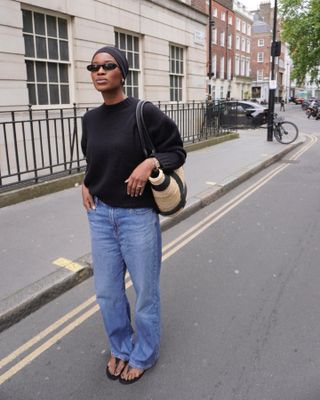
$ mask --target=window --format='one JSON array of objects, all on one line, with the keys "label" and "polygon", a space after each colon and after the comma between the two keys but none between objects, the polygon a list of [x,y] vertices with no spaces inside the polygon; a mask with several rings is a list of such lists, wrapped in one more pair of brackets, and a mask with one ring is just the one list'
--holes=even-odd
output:
[{"label": "window", "polygon": [[213,8],[213,16],[216,17],[217,17],[217,8]]},{"label": "window", "polygon": [[68,30],[68,23],[67,19],[54,16],[29,10],[22,10],[23,22],[23,34],[25,46],[25,59],[27,75],[27,84],[29,99],[29,103],[33,105],[47,105],[70,104],[69,83],[69,68],[70,64],[69,53]]},{"label": "window", "polygon": [[260,47],[264,47],[264,39],[258,39],[258,41],[257,46]]},{"label": "window", "polygon": [[248,23],[247,28],[247,35],[250,36],[251,36],[251,27]]},{"label": "window", "polygon": [[257,70],[257,81],[262,81],[263,79],[263,70]]},{"label": "window", "polygon": [[241,58],[241,75],[244,76],[245,76],[245,59],[243,58]]},{"label": "window", "polygon": [[240,61],[239,56],[236,56],[235,59],[235,75],[239,75],[240,69]]},{"label": "window", "polygon": [[257,62],[259,63],[263,63],[264,61],[264,53],[262,52],[258,52],[257,55]]},{"label": "window", "polygon": [[241,22],[239,18],[237,16],[236,21],[236,28],[239,32],[241,29]]},{"label": "window", "polygon": [[128,96],[139,97],[139,76],[140,70],[139,47],[139,39],[137,36],[115,31],[115,46],[124,52],[128,60],[129,64],[130,70],[125,81],[125,85],[124,87],[125,91]]},{"label": "window", "polygon": [[220,79],[224,79],[225,78],[224,73],[225,73],[224,66],[225,62],[225,58],[222,56],[220,59]]},{"label": "window", "polygon": [[227,79],[230,80],[232,79],[232,60],[229,56],[227,66]]},{"label": "window", "polygon": [[242,33],[246,34],[246,22],[242,21]]},{"label": "window", "polygon": [[214,75],[212,76],[216,77],[217,70],[216,65],[217,67],[216,60],[216,55],[215,53],[212,57],[212,71]]},{"label": "window", "polygon": [[246,50],[248,54],[249,52],[250,54],[251,47],[251,43],[249,39],[246,40],[247,46]]},{"label": "window", "polygon": [[220,88],[220,99],[223,99],[224,97],[224,90],[222,89],[224,89],[222,85]]},{"label": "window", "polygon": [[220,46],[223,46],[224,48],[225,44],[225,32],[221,32],[220,35]]},{"label": "window", "polygon": [[233,24],[232,17],[233,16],[228,16],[228,24],[231,25]]},{"label": "window", "polygon": [[224,21],[225,21],[226,17],[226,16],[225,12],[221,12],[221,20]]},{"label": "window", "polygon": [[241,40],[241,49],[244,53],[246,50],[246,41],[243,37]]},{"label": "window", "polygon": [[216,88],[214,84],[211,88],[212,99],[215,99],[216,97]]},{"label": "window", "polygon": [[237,34],[236,39],[236,49],[239,50],[240,50],[240,38]]},{"label": "window", "polygon": [[217,44],[217,30],[215,27],[212,31],[212,42],[213,44]]},{"label": "window", "polygon": [[183,53],[183,48],[174,45],[170,45],[170,55],[169,59],[170,77],[170,101],[182,101],[182,85],[184,68]]},{"label": "window", "polygon": [[246,77],[250,77],[250,58],[247,58],[246,61],[246,71],[245,73]]},{"label": "window", "polygon": [[228,37],[228,49],[232,49],[232,34],[229,34]]}]

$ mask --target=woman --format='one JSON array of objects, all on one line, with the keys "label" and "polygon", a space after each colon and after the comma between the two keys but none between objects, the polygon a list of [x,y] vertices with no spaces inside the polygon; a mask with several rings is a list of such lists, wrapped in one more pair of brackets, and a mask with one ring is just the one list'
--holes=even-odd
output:
[{"label": "woman", "polygon": [[[153,171],[160,167],[166,170],[176,169],[184,163],[186,155],[176,124],[149,102],[144,109],[145,121],[157,152],[154,157],[145,159],[141,146],[136,126],[135,112],[138,100],[124,95],[123,86],[129,69],[128,62],[123,53],[116,48],[107,46],[96,51],[88,67],[94,86],[102,95],[104,103],[99,107],[89,111],[83,117],[82,149],[87,161],[87,167],[82,189],[83,205],[87,211],[90,227],[95,288],[111,350],[111,356],[107,363],[106,373],[109,378],[125,384],[132,383],[140,379],[146,370],[154,366],[159,356],[160,334],[160,299],[159,280],[161,260],[161,235],[158,215],[148,180]],[[131,324],[130,309],[125,290],[125,275],[128,269],[136,293],[135,316],[135,333]]]}]

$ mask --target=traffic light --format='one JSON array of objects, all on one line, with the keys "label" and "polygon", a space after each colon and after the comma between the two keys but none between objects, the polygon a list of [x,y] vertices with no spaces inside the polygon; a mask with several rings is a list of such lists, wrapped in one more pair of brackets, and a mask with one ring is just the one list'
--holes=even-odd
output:
[{"label": "traffic light", "polygon": [[272,42],[271,52],[271,56],[277,57],[280,56],[281,52],[281,41],[276,41]]}]

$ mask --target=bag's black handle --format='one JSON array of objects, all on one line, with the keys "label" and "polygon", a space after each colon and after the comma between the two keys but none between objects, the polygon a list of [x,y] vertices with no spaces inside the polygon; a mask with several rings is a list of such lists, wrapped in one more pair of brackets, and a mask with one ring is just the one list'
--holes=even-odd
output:
[{"label": "bag's black handle", "polygon": [[[147,101],[140,100],[137,105],[136,112],[136,116],[137,126],[141,144],[145,157],[148,158],[154,156],[155,152],[155,149],[147,129],[145,122],[143,113],[143,109]],[[147,151],[149,147],[150,151]]]}]

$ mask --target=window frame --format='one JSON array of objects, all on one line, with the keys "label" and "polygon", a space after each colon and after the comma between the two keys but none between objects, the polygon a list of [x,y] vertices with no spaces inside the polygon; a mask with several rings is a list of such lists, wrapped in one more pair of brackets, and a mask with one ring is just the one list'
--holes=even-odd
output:
[{"label": "window frame", "polygon": [[[139,35],[132,32],[119,29],[114,29],[114,40],[115,46],[124,52],[129,62],[129,72],[124,85],[124,90],[127,95],[137,98],[141,97],[141,38]],[[121,35],[125,35],[125,48],[121,47]],[[128,48],[128,37],[132,37],[132,49]],[[138,42],[138,51],[136,51],[135,44],[135,37]],[[135,56],[136,54],[139,66],[140,67],[136,68],[136,60]],[[119,42],[120,46],[118,46],[117,41],[117,34],[119,38]],[[131,59],[134,60],[134,66],[131,65]],[[132,54],[132,57],[129,55]]]},{"label": "window frame", "polygon": [[212,30],[212,44],[217,44],[217,29],[215,26]]},{"label": "window frame", "polygon": [[[173,43],[169,43],[169,94],[170,102],[179,102],[184,100],[184,92],[185,92],[184,88],[185,66],[185,49],[183,46]],[[172,61],[176,63],[182,63],[182,71],[172,71]],[[172,48],[175,48],[175,56],[176,54],[176,49],[181,50],[182,54],[181,58],[172,58],[171,56],[172,52]],[[172,83],[174,79],[171,78],[176,78],[176,82],[181,83],[174,86]],[[178,98],[176,98],[176,89],[181,96],[178,95]],[[174,95],[172,98],[172,93]]]},{"label": "window frame", "polygon": [[257,72],[257,82],[263,81],[263,71],[264,73],[263,69],[258,69]]},{"label": "window frame", "polygon": [[244,52],[246,51],[246,40],[243,36],[241,39],[241,51]]},{"label": "window frame", "polygon": [[244,21],[242,21],[242,33],[245,34],[246,34],[247,30],[247,23]]},{"label": "window frame", "polygon": [[[24,26],[21,28],[24,41],[24,35],[32,36],[33,40],[33,44],[34,56],[26,56],[26,47],[25,50],[24,59],[26,66],[26,80],[28,100],[33,109],[58,109],[71,107],[75,101],[74,78],[73,50],[72,41],[72,34],[71,17],[65,14],[26,4],[21,4],[21,16],[23,19],[23,11],[32,12],[32,22],[33,32],[24,32]],[[59,56],[60,51],[59,44],[59,40],[67,42],[68,60],[62,60],[60,57],[56,59],[47,57],[40,58],[36,55],[37,50],[35,41],[36,36],[45,38],[47,56],[49,55],[48,39],[56,39],[58,43],[57,49]],[[44,16],[44,24],[45,30],[44,34],[35,33],[35,21],[34,14],[40,14]],[[52,17],[56,18],[57,36],[48,35],[47,22],[47,17]],[[59,86],[59,103],[51,103],[50,96],[50,83]],[[42,84],[46,86],[47,104],[39,104],[39,95],[37,92],[38,88],[36,88],[38,84]],[[45,64],[46,80],[40,83],[37,78],[36,63],[41,63]],[[49,64],[56,64],[58,80],[55,82],[49,80]],[[59,27],[58,22],[59,18],[66,21],[66,27],[67,39],[59,36]],[[68,88],[69,103],[61,103],[61,86],[64,86]],[[37,104],[31,104],[28,84],[33,84],[35,87],[36,98]],[[27,62],[33,62],[34,81],[28,80],[27,69]],[[67,81],[65,82],[61,81],[60,70],[59,65],[67,65]]]},{"label": "window frame", "polygon": [[[257,52],[257,63],[263,63],[264,61],[264,52]],[[261,55],[261,57],[258,56]]]},{"label": "window frame", "polygon": [[264,47],[264,38],[259,38],[257,41],[257,47]]},{"label": "window frame", "polygon": [[239,35],[236,35],[236,50],[241,50],[241,39]]},{"label": "window frame", "polygon": [[220,34],[220,43],[219,43],[221,47],[225,47],[225,31],[221,31]]},{"label": "window frame", "polygon": [[220,79],[223,80],[225,79],[225,58],[226,57],[222,56],[220,58],[220,67],[219,71]]},{"label": "window frame", "polygon": [[241,21],[239,17],[236,17],[236,30],[240,32],[241,32]]}]

